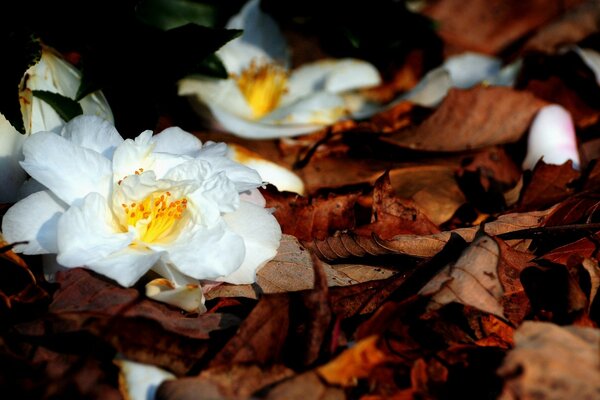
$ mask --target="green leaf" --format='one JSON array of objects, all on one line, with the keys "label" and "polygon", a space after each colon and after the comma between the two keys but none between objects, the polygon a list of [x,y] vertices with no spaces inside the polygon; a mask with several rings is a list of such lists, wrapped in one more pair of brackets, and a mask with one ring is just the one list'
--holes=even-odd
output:
[{"label": "green leaf", "polygon": [[208,27],[214,27],[217,19],[217,13],[214,6],[191,0],[144,0],[136,7],[136,16],[143,22],[163,30],[168,30],[182,26],[191,23]]},{"label": "green leaf", "polygon": [[196,71],[191,71],[192,74],[197,74],[222,79],[227,79],[229,75],[227,71],[220,58],[215,54],[211,54],[204,59],[199,66]]},{"label": "green leaf", "polygon": [[81,81],[76,94],[75,99],[76,101],[80,101],[86,96],[98,90],[102,89],[101,84],[96,80],[94,78],[88,71],[84,64],[83,68],[81,70]]},{"label": "green leaf", "polygon": [[32,92],[33,96],[39,98],[47,103],[57,112],[59,116],[67,122],[79,115],[83,114],[83,110],[80,104],[74,100],[59,94],[47,91],[34,90]]}]

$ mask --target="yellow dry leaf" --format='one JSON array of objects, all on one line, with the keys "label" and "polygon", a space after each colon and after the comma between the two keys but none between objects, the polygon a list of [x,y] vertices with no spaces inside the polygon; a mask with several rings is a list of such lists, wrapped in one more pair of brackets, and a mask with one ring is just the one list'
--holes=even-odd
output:
[{"label": "yellow dry leaf", "polygon": [[360,341],[352,348],[346,350],[333,360],[317,369],[317,373],[330,384],[334,384],[344,386],[352,386],[356,385],[358,379],[367,377],[373,368],[384,362],[387,357],[384,351],[377,347],[379,335],[373,335]]}]

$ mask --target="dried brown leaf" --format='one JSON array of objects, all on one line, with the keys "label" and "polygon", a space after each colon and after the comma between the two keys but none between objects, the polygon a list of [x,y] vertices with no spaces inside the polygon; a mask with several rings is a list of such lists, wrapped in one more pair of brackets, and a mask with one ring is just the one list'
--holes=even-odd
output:
[{"label": "dried brown leaf", "polygon": [[[425,296],[432,296],[428,306],[428,310],[436,310],[449,303],[460,303],[508,320],[508,316],[505,312],[505,304],[510,312],[513,320],[518,323],[525,317],[526,308],[522,308],[524,301],[520,301],[514,305],[516,295],[525,298],[524,290],[519,281],[519,273],[533,256],[529,255],[516,256],[514,253],[512,259],[508,260],[501,250],[508,251],[508,246],[501,247],[502,241],[480,233],[456,262],[449,265],[422,288],[419,294]],[[509,296],[510,301],[506,301],[504,296]]]},{"label": "dried brown leaf", "polygon": [[[390,240],[383,240],[376,237],[369,238],[359,237],[350,233],[340,233],[322,241],[304,242],[305,246],[316,252],[319,256],[327,260],[332,260],[368,254],[376,255],[391,254],[399,254],[422,258],[432,257],[442,249],[449,239],[452,233],[456,233],[469,242],[475,237],[478,227],[470,227],[441,232],[436,234],[423,236],[417,235],[399,235]],[[556,207],[541,211],[534,211],[523,213],[514,213],[502,215],[496,220],[485,224],[485,232],[492,236],[515,231],[542,226],[553,213]],[[516,241],[510,241],[513,247],[517,244]]]},{"label": "dried brown leaf", "polygon": [[431,222],[438,225],[447,221],[453,216],[456,211],[466,200],[456,181],[454,168],[446,166],[426,165],[421,166],[398,168],[389,171],[390,180],[396,194],[405,198],[412,199],[415,203],[423,212]]},{"label": "dried brown leaf", "polygon": [[358,198],[358,194],[332,195],[325,197],[310,198],[302,197],[294,193],[284,192],[278,192],[273,186],[269,186],[262,192],[267,202],[266,207],[275,209],[274,214],[281,226],[283,233],[295,236],[301,240],[309,240],[313,238],[324,238],[332,234],[336,231],[353,228],[355,223],[354,207]]},{"label": "dried brown leaf", "polygon": [[254,392],[294,375],[293,371],[281,365],[276,365],[262,369],[255,365],[234,365],[225,367],[213,368],[203,370],[198,377],[188,377],[176,380],[165,381],[157,391],[157,400],[183,400],[187,399],[228,398],[243,399],[251,397]]},{"label": "dried brown leaf", "polygon": [[394,189],[391,185],[388,173],[386,171],[376,182],[373,191],[372,212],[371,223],[354,229],[354,233],[365,236],[370,236],[375,235],[383,239],[389,239],[397,235],[410,233],[424,235],[439,232],[437,226],[431,222],[415,204],[412,200],[405,199],[396,195]]},{"label": "dried brown leaf", "polygon": [[525,2],[517,0],[470,1],[468,5],[458,0],[438,0],[430,3],[424,11],[426,15],[439,23],[439,34],[455,51],[468,50],[490,54],[496,54],[511,44],[564,12],[564,2],[549,2],[542,0],[534,0]]},{"label": "dried brown leaf", "polygon": [[305,373],[298,375],[275,386],[269,391],[265,398],[267,400],[277,400],[281,399],[292,400],[303,400],[307,399],[324,400],[346,400],[346,395],[342,389],[334,387],[330,387],[323,383],[315,372],[310,371]]},{"label": "dried brown leaf", "polygon": [[534,51],[552,54],[556,54],[562,46],[571,44],[575,44],[600,30],[600,5],[596,0],[587,1],[567,12],[557,20],[543,27],[532,37],[528,40],[524,46],[524,50],[529,51]]},{"label": "dried brown leaf", "polygon": [[598,380],[598,367],[600,363],[599,345],[600,341],[600,329],[571,326],[562,327],[550,323],[526,321],[515,332],[515,348],[507,354],[497,373],[504,379],[504,388],[500,400],[540,398],[549,399],[592,399],[600,396],[600,380]]},{"label": "dried brown leaf", "polygon": [[392,134],[384,136],[380,139],[394,145],[417,150],[454,152],[514,142],[518,141],[528,128],[537,111],[547,103],[538,99],[528,92],[519,91],[504,87],[493,87],[477,86],[471,89],[451,89],[447,96],[434,113],[421,124],[415,127],[404,129]]}]

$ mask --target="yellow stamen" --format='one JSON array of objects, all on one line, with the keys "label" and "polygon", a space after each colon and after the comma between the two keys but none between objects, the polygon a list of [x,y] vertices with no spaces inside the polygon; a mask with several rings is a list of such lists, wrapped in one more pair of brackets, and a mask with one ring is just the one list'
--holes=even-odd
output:
[{"label": "yellow stamen", "polygon": [[257,66],[253,61],[248,68],[243,71],[237,79],[237,83],[241,91],[248,102],[255,118],[260,118],[277,107],[282,96],[286,92],[287,78],[286,71],[277,66],[268,64]]},{"label": "yellow stamen", "polygon": [[168,198],[171,194],[170,192],[160,193],[155,192],[144,199],[140,202],[133,202],[128,205],[121,204],[125,211],[125,219],[123,222],[123,229],[126,230],[130,225],[137,228],[140,240],[146,243],[151,243],[162,240],[173,233],[187,208],[187,199],[183,198],[172,201]]}]

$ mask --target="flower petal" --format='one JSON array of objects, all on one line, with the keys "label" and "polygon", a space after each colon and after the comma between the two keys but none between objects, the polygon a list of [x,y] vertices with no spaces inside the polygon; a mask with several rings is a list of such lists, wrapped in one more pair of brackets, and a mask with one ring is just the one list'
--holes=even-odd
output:
[{"label": "flower petal", "polygon": [[30,195],[12,206],[6,213],[2,221],[2,231],[6,241],[10,243],[20,241],[28,241],[27,244],[19,245],[15,247],[15,251],[30,255],[37,254],[56,253],[58,249],[56,238],[57,226],[60,217],[65,210],[65,205],[48,191],[42,191]]},{"label": "flower petal", "polygon": [[467,52],[462,54],[448,58],[444,64],[444,66],[448,71],[453,82],[453,86],[459,88],[468,88],[495,76],[500,72],[502,64],[502,60],[498,58],[471,52]]},{"label": "flower petal", "polygon": [[233,272],[217,280],[235,284],[244,284],[256,282],[256,273],[264,264],[275,256],[282,236],[281,229],[277,221],[268,211],[263,208],[247,202],[242,201],[239,208],[236,212],[224,215],[224,219],[229,227],[243,238],[246,249],[244,260],[239,268]]},{"label": "flower petal", "polygon": [[[66,61],[56,52],[45,46],[42,49],[42,55],[38,63],[28,69],[20,86],[19,94],[26,133],[33,133],[41,131],[53,131],[58,132],[65,122],[48,103],[32,95],[32,90],[42,90],[60,94],[74,100],[81,81],[81,74],[77,69]],[[80,101],[84,114],[95,115],[112,122],[114,121],[109,105],[101,92],[94,92]]]},{"label": "flower petal", "polygon": [[198,280],[186,276],[170,265],[159,260],[154,266],[152,270],[164,278],[154,279],[146,285],[146,295],[154,300],[178,307],[189,312],[205,312],[204,301],[203,291]]},{"label": "flower petal", "polygon": [[286,96],[294,100],[313,92],[322,91],[326,91],[334,93],[338,93],[377,85],[381,83],[381,78],[377,69],[371,64],[362,60],[346,58],[347,59],[329,59],[321,60],[301,66],[293,71],[290,77],[288,84],[289,94]]},{"label": "flower petal", "polygon": [[184,96],[196,96],[191,98],[193,107],[199,108],[198,113],[202,114],[202,108],[211,105],[244,119],[252,119],[253,113],[238,85],[234,79],[221,79],[203,78],[186,78],[179,81],[178,86],[178,94]]},{"label": "flower petal", "polygon": [[217,55],[221,58],[228,72],[238,74],[254,59],[260,61],[275,62],[287,67],[289,62],[289,53],[285,39],[275,20],[260,9],[260,0],[251,0],[244,5],[239,13],[228,21],[226,28],[231,29],[240,29],[244,31],[242,36],[231,41],[217,51]]},{"label": "flower petal", "polygon": [[259,122],[277,125],[281,127],[289,125],[297,124],[328,125],[337,121],[348,114],[349,112],[342,97],[336,94],[327,92],[316,92],[298,99],[295,102],[283,105],[259,120]]},{"label": "flower petal", "polygon": [[527,154],[523,162],[523,169],[533,169],[541,157],[545,163],[559,165],[569,160],[573,161],[573,168],[578,169],[580,162],[574,125],[570,113],[561,106],[554,104],[542,108],[535,117],[529,132]]},{"label": "flower petal", "polygon": [[[133,232],[119,232],[111,210],[108,206],[106,199],[97,193],[90,193],[84,199],[83,203],[79,206],[72,206],[63,214],[58,223],[57,237],[58,247],[58,262],[67,267],[73,267],[82,266],[105,258],[129,246],[132,242],[135,236]],[[118,278],[110,276],[114,279]]]},{"label": "flower petal", "polygon": [[592,49],[584,48],[577,46],[573,46],[572,50],[579,55],[584,62],[591,70],[594,74],[597,82],[600,86],[600,53]]},{"label": "flower petal", "polygon": [[259,155],[237,144],[229,144],[229,157],[235,161],[255,170],[259,173],[262,180],[276,186],[281,191],[290,191],[302,194],[304,191],[304,185],[301,179],[290,170],[263,158]]},{"label": "flower petal", "polygon": [[193,135],[185,131],[178,127],[170,127],[157,134],[152,137],[151,142],[155,144],[154,152],[159,152],[190,156],[191,157],[196,157],[199,153],[202,147],[202,142]]},{"label": "flower petal", "polygon": [[122,286],[129,287],[136,283],[159,259],[164,253],[143,248],[134,248],[128,247],[103,259],[88,263],[86,267],[98,273],[113,279]]},{"label": "flower petal", "polygon": [[169,252],[166,261],[171,263],[184,274],[197,279],[213,279],[220,276],[227,275],[239,267],[245,256],[244,240],[229,229],[222,223],[209,228],[202,228],[187,233],[168,246],[151,246],[157,250],[163,250]]},{"label": "flower petal", "polygon": [[125,399],[134,400],[142,400],[155,399],[158,388],[163,381],[176,378],[173,374],[150,364],[144,364],[123,359],[118,359],[113,362],[120,368],[120,375],[119,380],[122,384],[120,387],[121,394]]},{"label": "flower petal", "polygon": [[61,136],[73,143],[85,148],[96,151],[109,159],[111,159],[116,148],[124,141],[112,123],[106,120],[96,116],[86,115],[81,115],[68,122],[63,128],[61,132]]},{"label": "flower petal", "polygon": [[105,197],[109,195],[112,182],[112,170],[110,160],[95,152],[72,143],[60,136],[49,132],[39,132],[29,137],[25,142],[23,148],[25,160],[20,164],[31,176],[49,189],[62,200],[69,204],[81,199],[90,192],[96,192]]},{"label": "flower petal", "polygon": [[291,137],[316,131],[323,128],[323,124],[318,123],[306,124],[279,124],[265,123],[258,121],[246,120],[219,108],[208,104],[209,107],[214,117],[220,124],[222,129],[244,138],[253,139],[271,139],[285,137]]},{"label": "flower petal", "polygon": [[27,177],[19,162],[22,156],[22,147],[26,137],[18,132],[2,114],[0,114],[0,203],[7,202],[13,202],[18,199],[19,189]]}]

